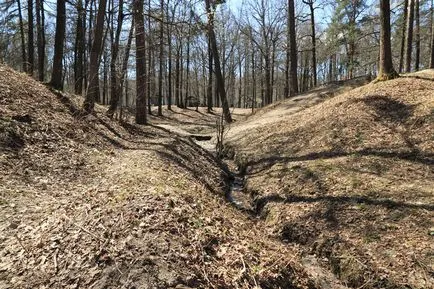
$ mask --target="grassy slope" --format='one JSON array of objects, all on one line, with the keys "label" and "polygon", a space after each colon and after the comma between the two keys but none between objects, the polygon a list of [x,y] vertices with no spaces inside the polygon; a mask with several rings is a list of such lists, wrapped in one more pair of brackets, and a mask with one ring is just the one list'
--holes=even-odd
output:
[{"label": "grassy slope", "polygon": [[[273,116],[273,109],[252,117],[235,125],[230,132],[229,142],[236,152],[236,161],[247,170],[247,189],[255,194],[257,207],[268,224],[268,233],[290,244],[303,247],[306,253],[322,256],[324,266],[328,267],[344,282],[351,287],[375,288],[379,287],[401,288],[407,284],[413,288],[434,288],[434,239],[429,233],[434,224],[434,93],[433,70],[418,74],[419,78],[402,78],[382,83],[366,85],[294,113],[280,114],[278,118]],[[280,105],[290,107],[293,101],[287,101]]]}]

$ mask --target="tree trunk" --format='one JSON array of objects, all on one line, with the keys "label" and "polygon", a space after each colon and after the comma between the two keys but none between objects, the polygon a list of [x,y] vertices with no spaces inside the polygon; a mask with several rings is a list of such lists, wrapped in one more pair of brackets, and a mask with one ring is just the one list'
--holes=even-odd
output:
[{"label": "tree trunk", "polygon": [[260,68],[259,70],[260,80],[261,102],[261,106],[264,107],[265,100],[264,99],[264,91],[265,91],[264,87],[264,83],[263,70],[264,66],[263,62],[264,62],[263,54],[261,54],[260,63]]},{"label": "tree trunk", "polygon": [[242,96],[242,62],[241,55],[238,55],[239,59],[238,60],[238,70],[239,76],[238,74],[239,79],[238,88],[238,98],[237,107],[240,108],[241,108]]},{"label": "tree trunk", "polygon": [[219,86],[218,85],[217,78],[216,76],[216,81],[214,81],[214,85],[213,89],[214,93],[213,92],[214,97],[214,101],[215,107],[221,107],[220,102]]},{"label": "tree trunk", "polygon": [[179,108],[180,106],[180,101],[179,97],[180,91],[180,53],[180,47],[177,47],[175,65],[175,103]]},{"label": "tree trunk", "polygon": [[208,74],[208,69],[207,65],[204,64],[207,63],[208,47],[206,50],[204,49],[201,50],[201,62],[202,63],[198,64],[202,69],[201,81],[202,85],[202,92],[199,94],[203,96],[203,100],[201,104],[201,106],[206,106],[207,108],[207,97],[208,83],[207,72]]},{"label": "tree trunk", "polygon": [[86,98],[84,102],[83,107],[86,113],[91,113],[94,108],[94,103],[98,96],[99,84],[98,69],[99,71],[99,61],[102,47],[102,43],[104,24],[104,20],[107,1],[105,0],[100,0],[98,9],[96,25],[95,26],[94,37],[92,45],[90,57],[89,72],[89,82],[87,90]]},{"label": "tree trunk", "polygon": [[101,102],[104,106],[105,105],[108,103],[108,97],[109,99],[108,93],[109,95],[108,86],[108,74],[109,66],[108,59],[108,55],[107,48],[106,50],[103,46],[103,80],[102,97]]},{"label": "tree trunk", "polygon": [[431,33],[431,48],[430,59],[429,68],[433,69],[434,67],[434,1],[432,0],[431,1],[431,21],[430,25]]},{"label": "tree trunk", "polygon": [[83,6],[83,0],[77,0],[77,11],[78,17],[77,15],[76,32],[76,37],[74,51],[74,88],[75,94],[82,95],[83,89],[84,67],[85,40],[85,10]]},{"label": "tree trunk", "polygon": [[253,49],[251,54],[252,72],[252,96],[251,103],[252,113],[253,113],[256,106],[256,79],[255,60],[255,52]]},{"label": "tree trunk", "polygon": [[249,67],[250,59],[250,54],[251,52],[247,45],[245,45],[244,53],[245,57],[244,68],[244,84],[243,103],[243,107],[246,108],[248,107],[248,95],[250,91],[249,87],[251,87],[249,84],[249,73],[250,65]]},{"label": "tree trunk", "polygon": [[313,1],[310,1],[309,8],[310,8],[311,16],[311,24],[312,52],[312,67],[313,75],[312,73],[313,80],[313,84],[316,88],[317,84],[317,69],[316,50],[316,39],[315,20],[315,16],[314,12]]},{"label": "tree trunk", "polygon": [[164,23],[163,25],[164,17],[164,0],[161,0],[160,4],[161,6],[161,17],[160,28],[159,59],[159,66],[158,87],[158,116],[162,116],[162,102],[163,98],[162,91],[163,78],[164,48]]},{"label": "tree trunk", "polygon": [[191,26],[189,25],[187,40],[187,49],[186,54],[187,52],[186,59],[186,69],[185,88],[185,97],[184,102],[185,100],[183,107],[186,108],[188,107],[189,93],[190,76],[189,78],[190,70],[190,40]]},{"label": "tree trunk", "polygon": [[311,21],[311,32],[312,52],[312,74],[313,86],[317,86],[317,71],[316,50],[316,38],[315,23],[314,4],[314,0],[303,0],[303,3],[309,6]]},{"label": "tree trunk", "polygon": [[297,68],[297,48],[296,43],[295,20],[295,15],[294,0],[288,0],[288,25],[290,57],[289,83],[289,96],[291,97],[298,93]]},{"label": "tree trunk", "polygon": [[[147,56],[148,56],[147,61],[148,64],[147,69],[147,73],[146,78],[149,82],[147,88],[147,102],[148,114],[152,116],[152,103],[155,96],[155,85],[154,81],[155,79],[151,76],[154,72],[155,67],[154,63],[153,50],[154,45],[152,36],[147,38],[148,43]],[[152,28],[151,23],[151,17],[148,17],[147,26],[149,33],[148,35],[151,35]],[[151,4],[151,0],[148,0],[148,11],[152,10]]]},{"label": "tree trunk", "polygon": [[136,124],[147,124],[147,114],[146,93],[147,89],[146,74],[146,49],[145,44],[144,25],[143,2],[142,0],[134,0],[133,4],[134,12],[135,27],[136,43],[136,92],[137,96],[136,101]]},{"label": "tree trunk", "polygon": [[[33,0],[28,0],[28,44],[28,58],[27,62],[28,66],[27,67],[27,73],[32,76],[33,76],[34,66],[34,29],[33,8]],[[59,11],[59,7],[57,9],[58,13]],[[63,6],[65,6],[65,3],[63,3]],[[59,0],[58,2],[57,6],[58,5],[59,5]]]},{"label": "tree trunk", "polygon": [[[171,33],[172,33],[171,25],[169,22],[167,25],[167,33],[168,53],[168,70],[167,74],[168,82],[168,90],[167,103],[168,107],[167,108],[168,110],[172,110],[172,98],[173,98],[172,94],[173,90],[172,77],[172,47],[171,43],[172,37]],[[169,11],[167,11],[167,14],[169,18]]]},{"label": "tree trunk", "polygon": [[22,60],[22,66],[23,72],[27,72],[27,59],[26,55],[25,38],[24,28],[22,12],[20,0],[17,0],[18,9],[19,23],[21,40],[21,44]]},{"label": "tree trunk", "polygon": [[[276,58],[277,39],[273,39],[272,44],[271,63],[271,93],[270,104],[271,102],[272,104],[275,93],[274,94],[275,82],[275,76]],[[276,100],[277,98],[277,92],[276,94]]]},{"label": "tree trunk", "polygon": [[45,57],[45,20],[43,0],[36,0],[36,14],[37,36],[37,42],[38,64],[38,80],[42,82],[43,80],[44,82],[44,75],[45,69],[44,71]]},{"label": "tree trunk", "polygon": [[52,75],[50,83],[52,87],[59,90],[63,90],[63,81],[62,77],[63,65],[63,54],[65,34],[66,24],[66,4],[65,0],[57,0],[56,30],[55,36],[55,40],[54,53]]},{"label": "tree trunk", "polygon": [[[126,107],[129,107],[130,102],[129,99],[129,88],[128,75],[128,71],[125,71],[125,74],[123,79],[125,84],[125,103]],[[134,30],[133,27],[131,30],[135,31]]]},{"label": "tree trunk", "polygon": [[285,79],[284,94],[284,98],[286,98],[290,97],[289,90],[290,92],[290,56],[291,58],[290,52],[289,29],[288,30],[286,48],[285,67]]},{"label": "tree trunk", "polygon": [[415,38],[416,38],[415,42],[416,46],[415,47],[416,51],[415,58],[415,70],[417,71],[419,70],[420,62],[420,15],[419,0],[415,0],[415,19],[416,25]]},{"label": "tree trunk", "polygon": [[123,0],[119,0],[119,3],[116,32],[113,36],[114,24],[112,20],[111,39],[111,51],[110,74],[110,82],[111,90],[110,88],[111,93],[110,106],[106,114],[111,118],[116,110],[118,106],[119,101],[122,91],[118,82],[122,82],[122,77],[118,79],[118,72],[116,68],[116,63],[119,53],[119,49],[120,35],[122,31],[122,25],[124,16],[123,9]]},{"label": "tree trunk", "polygon": [[84,65],[85,69],[84,71],[85,75],[84,80],[85,86],[87,89],[89,82],[89,63],[88,56],[91,54],[93,30],[94,14],[93,3],[97,2],[95,1],[97,0],[89,0],[90,2],[89,13],[88,30],[87,45],[87,49],[85,50]]},{"label": "tree trunk", "polygon": [[405,43],[406,31],[408,8],[408,4],[409,0],[404,0],[403,17],[401,40],[400,55],[399,69],[399,73],[402,73],[403,68],[404,64]]},{"label": "tree trunk", "polygon": [[216,80],[218,90],[222,104],[224,118],[227,123],[232,123],[232,118],[230,113],[229,106],[226,95],[224,80],[221,70],[220,62],[217,44],[213,26],[214,24],[214,17],[213,13],[214,13],[211,9],[210,0],[205,0],[207,15],[208,13],[208,35],[212,50],[213,57],[214,57]]},{"label": "tree trunk", "polygon": [[[149,41],[148,50],[149,63],[148,68],[148,75],[147,79],[149,79],[148,98],[148,114],[151,115],[152,113],[152,105],[155,104],[156,98],[155,99],[156,93],[156,81],[155,74],[156,60],[155,51],[150,47],[154,47],[153,43]],[[149,36],[148,39],[150,38]]]},{"label": "tree trunk", "polygon": [[180,46],[180,54],[179,63],[180,67],[179,76],[179,102],[178,107],[180,108],[184,108],[183,94],[182,92],[184,80],[183,77],[184,77],[183,60],[183,44],[181,41]]},{"label": "tree trunk", "polygon": [[125,48],[124,56],[122,64],[120,80],[120,82],[118,86],[118,91],[117,95],[120,96],[122,95],[122,91],[125,82],[125,101],[127,108],[128,106],[128,94],[127,96],[128,89],[127,85],[128,85],[127,71],[128,67],[128,61],[130,53],[131,45],[133,37],[134,29],[134,17],[131,22],[131,27],[130,29],[126,47]]},{"label": "tree trunk", "polygon": [[389,0],[380,0],[380,21],[381,25],[380,42],[380,61],[379,74],[377,80],[386,80],[398,77],[398,75],[393,67],[392,58],[391,44],[390,13],[390,4]]},{"label": "tree trunk", "polygon": [[328,82],[332,82],[333,80],[333,54],[329,57],[328,72]]},{"label": "tree trunk", "polygon": [[208,76],[207,95],[207,110],[210,114],[213,109],[213,58],[211,44],[209,38],[208,40]]},{"label": "tree trunk", "polygon": [[264,59],[265,68],[265,103],[266,105],[271,104],[272,100],[272,95],[271,78],[271,74],[270,53],[268,50],[270,49],[265,49],[268,51],[267,52]]},{"label": "tree trunk", "polygon": [[414,11],[414,0],[409,0],[408,10],[407,21],[406,43],[405,60],[405,64],[404,69],[407,73],[411,71],[412,48],[413,34]]}]

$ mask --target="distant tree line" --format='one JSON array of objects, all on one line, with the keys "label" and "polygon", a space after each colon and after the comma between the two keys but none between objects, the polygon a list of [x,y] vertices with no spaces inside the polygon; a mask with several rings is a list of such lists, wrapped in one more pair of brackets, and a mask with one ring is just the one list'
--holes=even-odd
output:
[{"label": "distant tree line", "polygon": [[136,109],[136,123],[145,123],[153,105],[158,106],[157,115],[163,115],[162,105],[166,105],[169,110],[175,105],[181,108],[200,105],[212,111],[213,107],[223,107],[225,120],[231,122],[230,107],[249,108],[263,106],[313,88],[321,84],[366,75],[377,75],[379,80],[394,78],[400,73],[434,67],[433,0],[374,1],[364,0],[288,0],[283,2],[275,0],[245,0],[238,10],[233,12],[223,0],[181,0],[58,0],[54,2],[46,0],[4,0],[0,5],[0,60],[60,90],[64,90],[85,96],[83,112],[92,113],[95,102],[108,105],[107,114],[112,117],[119,108],[126,107]]}]

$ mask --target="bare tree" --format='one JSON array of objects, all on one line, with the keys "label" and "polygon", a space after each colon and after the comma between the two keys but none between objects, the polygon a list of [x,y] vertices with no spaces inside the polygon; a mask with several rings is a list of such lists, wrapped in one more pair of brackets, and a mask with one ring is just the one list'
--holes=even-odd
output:
[{"label": "bare tree", "polygon": [[63,90],[63,77],[62,79],[63,71],[63,62],[64,44],[66,24],[66,0],[57,0],[56,28],[54,53],[52,74],[50,83],[52,87],[59,90]]},{"label": "bare tree", "polygon": [[136,102],[136,124],[147,124],[147,114],[146,93],[147,89],[146,74],[146,53],[144,27],[143,0],[134,0],[133,5],[133,10],[135,27],[136,45],[136,95],[137,93]]},{"label": "bare tree", "polygon": [[317,69],[316,48],[316,40],[315,19],[315,10],[314,5],[315,1],[313,0],[303,0],[303,4],[304,3],[309,6],[310,13],[311,31],[312,51],[312,69],[313,85],[316,86],[317,84]]},{"label": "bare tree", "polygon": [[98,69],[99,71],[99,60],[101,52],[104,26],[104,20],[107,1],[105,0],[100,0],[99,3],[96,23],[95,28],[93,41],[90,55],[89,72],[89,82],[86,97],[83,106],[85,112],[90,114],[93,110],[95,101],[98,97],[99,85]]},{"label": "bare tree", "polygon": [[407,0],[409,1],[408,5],[407,16],[407,20],[406,29],[407,27],[405,42],[406,42],[405,57],[404,71],[408,73],[409,72],[411,71],[412,48],[413,37],[413,33],[414,11],[414,0]]},{"label": "bare tree", "polygon": [[119,50],[119,46],[120,38],[124,16],[123,4],[123,0],[119,0],[118,7],[118,15],[116,23],[117,23],[116,32],[114,32],[114,17],[112,17],[112,21],[111,26],[112,26],[111,33],[111,50],[110,73],[110,82],[111,90],[110,88],[111,93],[110,104],[107,114],[109,117],[113,117],[113,115],[116,110],[118,105],[121,92],[119,88],[119,83],[120,79],[118,77],[118,72],[116,68],[116,61],[118,56]]},{"label": "bare tree", "polygon": [[37,42],[38,64],[38,80],[40,81],[44,81],[44,74],[45,70],[44,66],[45,62],[45,17],[43,0],[36,0],[36,15],[37,37]]},{"label": "bare tree", "polygon": [[[261,0],[259,1],[250,1],[246,11],[249,15],[245,17],[248,20],[242,26],[241,32],[246,36],[251,37],[251,42],[257,49],[261,57],[261,71],[264,73],[261,76],[261,92],[262,104],[265,105],[270,104],[273,100],[273,95],[275,75],[275,66],[274,68],[277,43],[283,31],[282,26],[282,20],[286,17],[280,8],[270,1]],[[256,22],[251,24],[249,19],[252,19]]]},{"label": "bare tree", "polygon": [[399,73],[402,73],[403,68],[404,64],[405,43],[406,29],[407,22],[408,6],[409,0],[404,0],[403,17],[402,29],[401,36],[401,41],[400,56],[399,69]]},{"label": "bare tree", "polygon": [[298,62],[297,61],[297,46],[296,42],[295,19],[295,15],[294,0],[288,0],[288,38],[287,57],[290,63],[288,77],[289,75],[289,93],[288,97],[291,97],[298,93],[297,66]]},{"label": "bare tree", "polygon": [[420,5],[419,0],[415,0],[415,22],[416,26],[415,33],[415,70],[417,71],[419,70],[420,62],[421,43],[420,30]]},{"label": "bare tree", "polygon": [[119,76],[120,82],[118,87],[119,91],[117,95],[121,96],[124,85],[124,82],[126,87],[125,100],[126,104],[128,107],[128,103],[127,90],[128,92],[127,85],[128,85],[127,76],[128,62],[130,54],[131,45],[133,37],[135,23],[134,25],[134,17],[131,22],[131,25],[128,37],[127,43],[125,47],[124,55],[122,64],[121,73],[120,78]]},{"label": "bare tree", "polygon": [[[28,0],[28,44],[28,53],[27,68],[27,72],[29,75],[33,75],[34,65],[34,28],[33,7],[33,0]],[[59,6],[59,2],[58,0],[58,4]],[[58,10],[59,12],[59,8],[57,8]]]},{"label": "bare tree", "polygon": [[74,89],[75,93],[81,95],[83,91],[84,69],[85,39],[86,11],[83,5],[83,0],[78,0],[76,4],[77,8],[76,34],[74,49]]},{"label": "bare tree", "polygon": [[205,0],[206,9],[208,17],[208,26],[207,24],[208,31],[208,35],[211,46],[212,52],[214,59],[214,65],[216,77],[216,82],[222,105],[224,117],[226,122],[231,123],[232,119],[226,95],[224,80],[221,70],[220,61],[214,29],[214,14],[215,4],[214,2],[211,8],[211,0]]},{"label": "bare tree", "polygon": [[21,39],[21,43],[22,61],[22,68],[24,72],[27,72],[27,61],[26,54],[25,41],[24,26],[22,12],[21,4],[21,0],[16,0],[17,2],[18,9],[19,25]]},{"label": "bare tree", "polygon": [[160,11],[161,15],[159,31],[160,40],[159,47],[159,65],[158,86],[158,115],[160,116],[164,115],[162,113],[163,89],[163,75],[164,53],[164,16],[165,18],[164,11],[164,0],[160,0]]},{"label": "bare tree", "polygon": [[207,94],[207,110],[210,114],[213,109],[213,103],[212,99],[213,89],[213,58],[211,44],[210,40],[208,38],[208,75]]},{"label": "bare tree", "polygon": [[432,0],[431,0],[430,17],[431,22],[430,24],[431,36],[430,55],[430,59],[429,68],[433,69],[434,67],[434,1]]}]

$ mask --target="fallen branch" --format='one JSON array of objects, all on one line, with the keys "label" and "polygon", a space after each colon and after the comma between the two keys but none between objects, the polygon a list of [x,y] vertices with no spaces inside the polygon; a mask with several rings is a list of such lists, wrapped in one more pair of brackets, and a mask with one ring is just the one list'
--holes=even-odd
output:
[{"label": "fallen branch", "polygon": [[106,241],[102,238],[94,234],[85,228],[80,225],[76,224],[73,220],[64,214],[63,217],[69,221],[75,226],[88,234],[96,239],[101,241],[103,242]]}]

